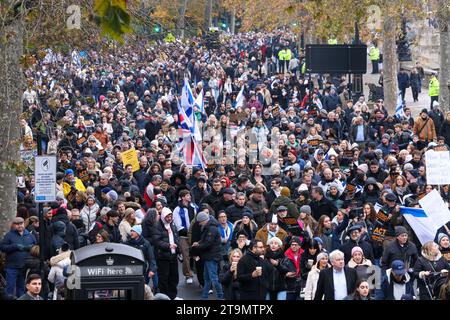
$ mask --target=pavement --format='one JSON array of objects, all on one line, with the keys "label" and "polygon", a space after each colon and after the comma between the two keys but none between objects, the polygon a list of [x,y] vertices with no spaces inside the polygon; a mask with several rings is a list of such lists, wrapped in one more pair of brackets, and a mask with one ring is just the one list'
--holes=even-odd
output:
[{"label": "pavement", "polygon": [[[406,102],[406,106],[410,107],[412,114],[414,118],[419,115],[420,111],[424,108],[429,109],[430,103],[430,98],[428,95],[428,87],[427,83],[421,83],[427,87],[422,87],[421,93],[419,93],[418,102],[414,102],[411,88],[407,88],[405,98]],[[367,69],[367,73],[363,77],[363,83],[375,83],[378,87],[378,82],[380,74],[371,74],[372,66],[370,60]],[[364,85],[364,93],[366,100],[369,95],[369,89],[367,85]]]}]

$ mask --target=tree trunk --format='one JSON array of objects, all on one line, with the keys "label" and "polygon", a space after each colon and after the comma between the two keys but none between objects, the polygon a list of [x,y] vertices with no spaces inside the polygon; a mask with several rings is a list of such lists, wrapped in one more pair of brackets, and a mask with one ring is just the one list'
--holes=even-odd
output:
[{"label": "tree trunk", "polygon": [[10,167],[11,164],[15,164],[20,160],[19,149],[20,139],[19,116],[22,110],[23,75],[20,62],[23,52],[23,26],[21,20],[17,20],[5,27],[0,27],[0,124],[1,122],[0,130],[0,238],[9,230],[11,220],[16,216],[17,206],[17,191],[16,174]]},{"label": "tree trunk", "polygon": [[185,35],[185,17],[188,1],[189,0],[181,0],[181,5],[179,11],[178,29],[179,31],[178,33],[181,38],[183,39]]},{"label": "tree trunk", "polygon": [[204,21],[204,30],[207,32],[211,26],[212,24],[212,10],[213,0],[206,0],[205,12]]},{"label": "tree trunk", "polygon": [[230,17],[231,15],[230,22],[230,31],[233,36],[235,33],[236,17],[236,10],[234,7],[231,11]]},{"label": "tree trunk", "polygon": [[449,17],[448,0],[439,0],[438,6],[438,10],[437,19],[439,24],[440,36],[440,56],[439,67],[440,65],[439,78],[440,85],[439,104],[441,109],[446,111],[450,110],[449,104],[450,102],[450,95],[449,91],[450,79],[450,38]]},{"label": "tree trunk", "polygon": [[398,57],[396,51],[396,22],[395,18],[392,14],[393,10],[390,6],[389,1],[386,1],[384,18],[383,23],[382,38],[383,36],[383,78],[384,98],[385,106],[390,113],[395,112],[398,92],[398,83],[397,79],[398,69]]}]

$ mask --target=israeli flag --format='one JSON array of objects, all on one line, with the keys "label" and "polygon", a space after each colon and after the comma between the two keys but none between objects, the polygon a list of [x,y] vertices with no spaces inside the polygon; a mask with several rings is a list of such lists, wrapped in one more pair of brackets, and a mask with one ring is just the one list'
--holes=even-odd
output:
[{"label": "israeli flag", "polygon": [[243,95],[245,85],[243,85],[236,99],[236,104],[234,108],[236,109],[237,108],[241,106],[243,106],[245,99],[244,93]]},{"label": "israeli flag", "polygon": [[76,67],[81,69],[82,66],[81,61],[80,54],[76,51],[78,50],[73,50],[71,55],[72,57],[72,64],[76,66]]},{"label": "israeli flag", "polygon": [[396,110],[395,114],[398,119],[402,119],[405,116],[403,107],[404,107],[401,95],[401,93],[399,90],[397,100]]},{"label": "israeli flag", "polygon": [[194,102],[194,106],[197,106],[201,113],[204,114],[205,114],[204,101],[204,99],[203,88],[200,93],[198,95]]}]

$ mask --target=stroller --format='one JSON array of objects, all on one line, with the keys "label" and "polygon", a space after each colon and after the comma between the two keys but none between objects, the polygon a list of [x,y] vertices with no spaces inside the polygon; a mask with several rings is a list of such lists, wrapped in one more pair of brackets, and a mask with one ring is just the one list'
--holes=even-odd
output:
[{"label": "stroller", "polygon": [[441,287],[445,284],[447,280],[447,276],[446,274],[444,275],[440,272],[431,272],[429,276],[424,279],[425,285],[431,300],[439,300],[440,291]]},{"label": "stroller", "polygon": [[380,99],[384,99],[384,91],[382,86],[376,86],[375,84],[371,83],[367,83],[367,85],[369,88],[369,101],[375,102]]}]

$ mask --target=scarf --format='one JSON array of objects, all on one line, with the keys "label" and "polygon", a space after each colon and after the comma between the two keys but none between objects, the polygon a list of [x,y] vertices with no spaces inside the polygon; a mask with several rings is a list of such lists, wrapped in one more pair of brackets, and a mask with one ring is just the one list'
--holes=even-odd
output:
[{"label": "scarf", "polygon": [[187,229],[187,223],[185,217],[186,214],[185,209],[185,208],[181,206],[179,208],[179,213],[182,225],[184,229]]},{"label": "scarf", "polygon": [[[163,217],[162,220],[162,221],[165,228],[168,232],[169,239],[169,243],[170,245],[175,244],[174,239],[174,235],[171,226],[171,224],[166,222]],[[172,254],[174,254],[176,253],[176,249],[172,248],[171,251]]]},{"label": "scarf", "polygon": [[274,237],[276,237],[277,232],[279,231],[279,227],[277,226],[276,230],[274,232],[270,231],[270,228],[268,223],[267,227],[268,235],[268,240]]},{"label": "scarf", "polygon": [[226,230],[222,225],[219,224],[219,231],[223,242],[228,242],[228,240],[233,238],[233,225],[231,222],[227,221],[227,226]]},{"label": "scarf", "polygon": [[[294,253],[290,247],[285,253],[285,256],[289,259],[293,261],[296,269],[296,274],[299,275],[300,273],[300,261],[302,249],[298,249],[300,250],[295,254]],[[297,259],[295,257],[296,255]]]}]

